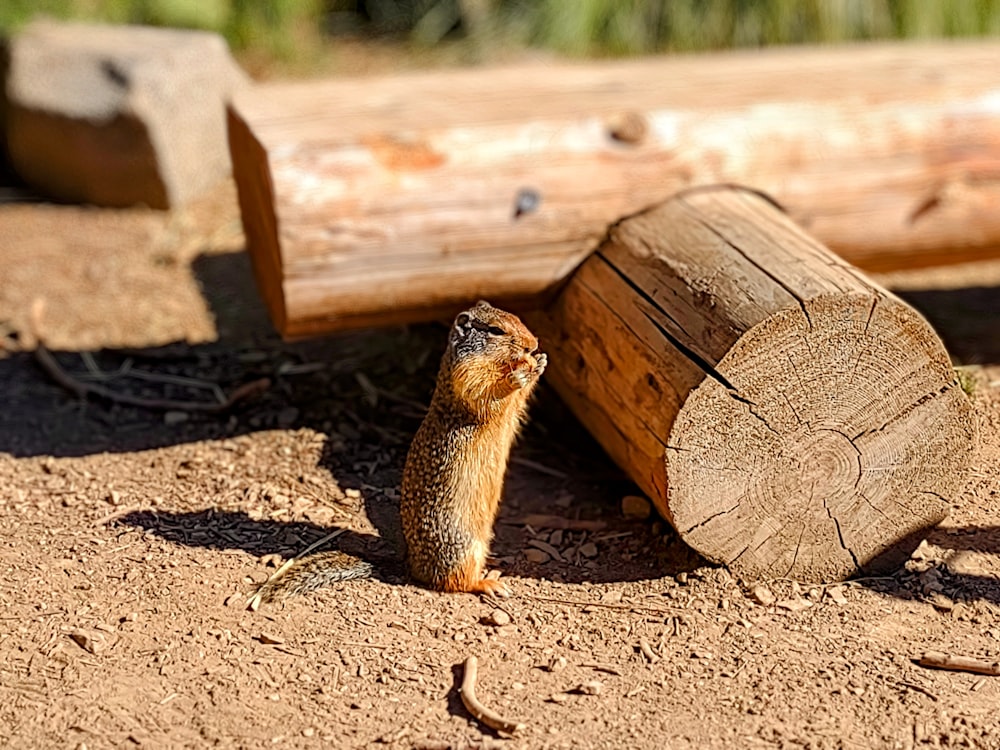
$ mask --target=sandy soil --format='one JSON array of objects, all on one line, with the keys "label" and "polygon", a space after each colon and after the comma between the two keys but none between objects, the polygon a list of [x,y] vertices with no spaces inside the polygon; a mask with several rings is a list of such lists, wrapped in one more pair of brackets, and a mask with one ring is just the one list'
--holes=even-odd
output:
[{"label": "sandy soil", "polygon": [[[197,206],[174,216],[136,210],[115,212],[23,202],[0,204],[0,744],[15,748],[334,747],[451,748],[1000,748],[1000,678],[922,668],[913,660],[929,648],[1000,661],[1000,263],[896,275],[886,279],[932,320],[959,361],[970,365],[983,441],[974,472],[948,520],[894,577],[819,588],[781,579],[753,592],[687,550],[661,520],[624,518],[620,499],[634,491],[544,386],[510,475],[494,552],[516,595],[498,607],[470,596],[431,594],[388,573],[251,613],[245,595],[279,563],[337,528],[344,532],[330,544],[368,556],[390,555],[400,539],[394,506],[404,453],[430,391],[446,331],[439,325],[358,333],[289,345],[273,335],[253,287],[231,186],[225,185]],[[148,398],[206,399],[260,377],[271,378],[271,388],[225,415],[153,410],[77,399],[48,379],[30,354],[29,310],[43,299],[42,333],[67,371]],[[479,697],[527,728],[508,740],[472,720],[458,697],[463,663],[470,654],[480,658]]]}]

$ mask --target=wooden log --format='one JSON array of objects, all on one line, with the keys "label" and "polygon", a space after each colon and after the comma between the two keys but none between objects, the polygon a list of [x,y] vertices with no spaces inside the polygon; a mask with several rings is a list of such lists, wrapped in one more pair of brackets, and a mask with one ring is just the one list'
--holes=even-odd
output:
[{"label": "wooden log", "polygon": [[731,181],[766,190],[823,243],[860,267],[884,269],[985,257],[1000,249],[1000,43],[975,42],[758,51],[597,64],[552,64],[361,79],[262,85],[237,96],[229,114],[230,143],[245,228],[260,287],[278,329],[289,338],[345,327],[432,318],[478,297],[536,303],[582,261],[613,221],[666,199],[684,187]]},{"label": "wooden log", "polygon": [[921,315],[820,245],[767,200],[746,190],[693,190],[614,226],[597,252],[580,267],[547,310],[529,319],[550,358],[546,378],[618,464],[644,489],[690,547],[748,579],[786,576],[805,581],[826,581],[893,568],[907,557],[927,529],[941,521],[966,480],[977,437],[972,412],[942,344]]}]

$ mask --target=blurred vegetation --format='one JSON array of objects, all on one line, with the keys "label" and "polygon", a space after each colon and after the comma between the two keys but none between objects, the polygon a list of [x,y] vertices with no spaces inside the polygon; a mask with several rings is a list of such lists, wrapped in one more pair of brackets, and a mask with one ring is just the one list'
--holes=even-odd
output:
[{"label": "blurred vegetation", "polygon": [[818,43],[871,39],[1000,35],[1000,0],[0,0],[0,30],[10,30],[38,15],[126,23],[141,23],[213,30],[223,34],[237,52],[275,61],[304,61],[320,55],[332,37],[392,40],[420,50],[457,45],[479,59],[493,51],[539,48],[576,56],[613,56],[796,43]]}]

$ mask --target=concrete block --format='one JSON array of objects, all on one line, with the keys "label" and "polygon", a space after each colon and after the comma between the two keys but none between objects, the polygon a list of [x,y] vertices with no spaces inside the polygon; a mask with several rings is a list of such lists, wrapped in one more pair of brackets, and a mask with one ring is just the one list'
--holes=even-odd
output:
[{"label": "concrete block", "polygon": [[36,21],[6,42],[4,53],[4,100],[0,105],[9,160],[16,172],[31,186],[54,199],[116,207],[142,204],[163,209],[181,206],[230,172],[224,107],[231,94],[248,82],[220,35],[204,32],[134,26],[110,26]]}]

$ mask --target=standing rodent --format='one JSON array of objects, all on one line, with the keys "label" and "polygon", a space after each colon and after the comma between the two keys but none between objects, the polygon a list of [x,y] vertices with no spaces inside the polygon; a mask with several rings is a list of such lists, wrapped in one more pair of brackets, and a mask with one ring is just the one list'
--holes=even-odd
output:
[{"label": "standing rodent", "polygon": [[[413,440],[405,463],[401,489],[401,519],[411,577],[438,591],[501,594],[508,593],[502,581],[483,578],[510,450],[525,417],[528,399],[546,365],[547,355],[537,352],[538,340],[517,317],[482,301],[455,317],[429,409]],[[313,590],[337,581],[371,576],[372,564],[341,552],[328,552],[302,558],[261,586],[252,601],[265,602]]]}]

